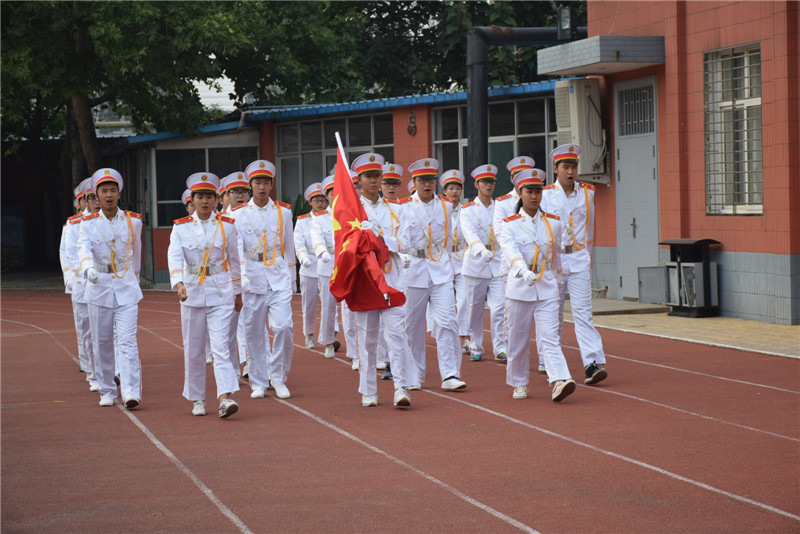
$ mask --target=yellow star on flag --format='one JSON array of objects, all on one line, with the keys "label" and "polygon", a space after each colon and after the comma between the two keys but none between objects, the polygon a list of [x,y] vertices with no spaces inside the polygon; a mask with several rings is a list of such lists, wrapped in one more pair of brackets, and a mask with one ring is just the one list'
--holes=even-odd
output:
[{"label": "yellow star on flag", "polygon": [[351,240],[352,239],[348,239],[342,244],[341,251],[339,251],[343,253],[347,247]]},{"label": "yellow star on flag", "polygon": [[355,228],[361,229],[361,221],[357,220],[349,221],[350,226],[351,224],[351,229],[357,229]]},{"label": "yellow star on flag", "polygon": [[335,232],[342,229],[338,221],[335,217],[335,211],[337,202],[339,198],[338,194],[334,199],[332,203],[332,211],[331,209],[332,223],[334,232]]},{"label": "yellow star on flag", "polygon": [[338,271],[338,267],[334,267],[331,274],[330,281],[334,281],[336,277]]}]

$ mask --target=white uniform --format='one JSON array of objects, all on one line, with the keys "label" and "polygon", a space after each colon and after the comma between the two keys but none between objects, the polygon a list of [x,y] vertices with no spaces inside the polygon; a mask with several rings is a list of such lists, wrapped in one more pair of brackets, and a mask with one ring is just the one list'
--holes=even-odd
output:
[{"label": "white uniform", "polygon": [[[377,395],[377,379],[376,368],[378,339],[384,336],[395,388],[407,388],[419,383],[417,369],[403,325],[405,310],[402,305],[386,309],[353,312],[357,323],[360,370],[359,392],[363,395]],[[374,203],[361,195],[361,201],[373,232],[382,237],[390,253],[389,260],[382,268],[386,282],[390,286],[400,291],[406,289],[402,261],[399,254],[404,252],[406,237],[404,222],[395,210],[400,202],[381,199]],[[362,228],[368,226],[362,222]]]},{"label": "white uniform", "polygon": [[[141,234],[142,224],[140,214],[118,210],[110,221],[102,211],[84,217],[80,225],[77,249],[80,260],[79,277],[88,276],[89,280],[85,287],[84,297],[87,303],[95,361],[95,372],[99,385],[102,399],[113,401],[117,396],[117,387],[114,381],[115,371],[115,336],[118,342],[120,388],[124,403],[133,398],[141,402],[141,367],[138,352],[137,334],[138,302],[143,298],[139,283],[139,274],[141,262]],[[96,275],[96,282],[90,279]]]},{"label": "white uniform", "polygon": [[207,221],[201,221],[196,212],[191,216],[176,220],[171,233],[168,254],[171,287],[176,291],[178,282],[182,282],[186,288],[187,298],[181,305],[181,316],[184,352],[185,376],[183,395],[186,399],[193,401],[205,400],[206,379],[205,360],[205,338],[210,339],[217,390],[216,396],[238,391],[238,359],[231,358],[230,345],[234,296],[241,293],[241,284],[237,234],[233,220],[225,216],[217,217],[211,216]]},{"label": "white uniform", "polygon": [[[253,390],[265,391],[270,383],[284,385],[287,379],[293,356],[293,329],[291,303],[295,276],[295,257],[291,208],[286,204],[269,199],[265,207],[258,207],[252,198],[247,204],[242,204],[232,210],[238,237],[240,259],[242,267],[242,287],[245,294],[242,317],[246,331],[249,375]],[[274,338],[272,350],[268,347],[266,333],[267,315]]]},{"label": "white uniform", "polygon": [[[549,382],[553,383],[571,378],[561,347],[558,333],[559,273],[560,268],[561,226],[558,218],[539,211],[533,219],[522,210],[517,214],[506,218],[502,224],[499,238],[503,255],[510,266],[506,286],[506,295],[508,307],[508,337],[507,384],[513,387],[527,386],[529,381],[530,357],[530,336],[535,317],[537,333],[541,335],[543,355]],[[533,282],[530,286],[525,280],[526,276]]]},{"label": "white uniform", "polygon": [[454,272],[454,287],[455,293],[457,330],[459,337],[465,337],[469,335],[468,302],[468,294],[464,277],[462,273],[462,265],[466,249],[466,241],[463,234],[460,219],[463,206],[459,203],[455,203],[453,207],[451,218],[451,223],[453,230],[453,236],[452,245],[449,249],[452,264]]},{"label": "white uniform", "polygon": [[[463,261],[462,270],[467,290],[467,307],[469,311],[469,334],[471,339],[470,352],[474,355],[484,354],[483,341],[484,303],[488,299],[489,306],[493,352],[495,357],[507,352],[504,324],[504,303],[503,285],[500,278],[501,254],[493,221],[495,203],[491,202],[486,207],[479,199],[462,206],[461,225],[468,248]],[[492,255],[488,263],[481,257],[485,250]]]},{"label": "white uniform", "polygon": [[318,260],[313,253],[313,246],[311,238],[312,214],[308,213],[298,216],[295,226],[294,233],[295,249],[298,261],[302,263],[305,259],[311,263],[307,266],[301,265],[299,272],[303,322],[303,336],[314,335],[317,309],[317,302],[320,297],[320,284],[317,269]]},{"label": "white uniform", "polygon": [[606,363],[601,337],[594,326],[591,308],[591,268],[595,213],[594,204],[595,186],[580,183],[576,183],[571,195],[567,196],[561,185],[557,182],[544,188],[540,209],[560,216],[562,223],[562,240],[565,250],[562,256],[561,293],[559,312],[560,325],[559,332],[563,326],[563,311],[566,288],[569,290],[571,308],[576,336],[585,368],[594,363],[601,365]]},{"label": "white uniform", "polygon": [[[242,373],[240,366],[245,365],[247,356],[246,335],[246,330],[244,326],[244,321],[240,321],[241,312],[234,309],[231,314],[229,337],[228,346],[231,360],[235,369],[237,382]],[[230,206],[224,213],[226,217],[233,219]],[[210,348],[210,338],[207,344],[207,355]],[[241,272],[241,262],[239,268]],[[237,258],[238,256],[238,248],[237,250]]]},{"label": "white uniform", "polygon": [[425,346],[425,313],[427,305],[431,304],[436,330],[437,351],[440,373],[443,381],[454,377],[459,379],[461,372],[461,350],[457,330],[455,302],[453,288],[453,270],[448,249],[453,240],[451,220],[452,202],[442,196],[435,196],[427,203],[422,202],[415,191],[411,201],[404,206],[404,216],[408,229],[408,252],[412,259],[405,273],[407,287],[407,314],[406,331],[419,373],[419,384],[423,383],[426,377]]},{"label": "white uniform", "polygon": [[[319,290],[321,306],[320,323],[318,342],[323,346],[332,345],[335,339],[336,319],[336,300],[330,292],[330,280],[334,265],[334,237],[331,210],[331,206],[311,216],[310,232],[311,250],[315,258],[319,283]],[[345,338],[348,356],[352,354],[353,359],[357,356],[357,340],[354,321],[345,323]],[[347,320],[350,320],[350,311],[345,309],[343,304],[343,320],[347,315]],[[351,322],[353,323],[352,328],[348,328]]]}]

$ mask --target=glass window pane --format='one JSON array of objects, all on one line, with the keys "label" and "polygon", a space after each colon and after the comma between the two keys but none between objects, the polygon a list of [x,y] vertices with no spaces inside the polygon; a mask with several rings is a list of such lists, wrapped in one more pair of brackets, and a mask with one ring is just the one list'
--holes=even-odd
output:
[{"label": "glass window pane", "polygon": [[325,138],[325,148],[336,148],[337,144],[335,134],[338,131],[343,144],[347,144],[346,129],[346,123],[345,119],[338,119],[334,120],[327,120],[324,122]]},{"label": "glass window pane", "polygon": [[304,191],[307,186],[315,182],[319,182],[325,177],[322,165],[322,156],[321,151],[309,154],[305,154],[302,156],[303,168],[303,173],[302,190]]},{"label": "glass window pane", "polygon": [[329,154],[325,156],[325,176],[331,175],[335,174],[335,169],[337,158],[337,154]]},{"label": "glass window pane", "polygon": [[[549,153],[546,144],[545,136],[537,136],[535,137],[522,137],[517,139],[517,152],[514,156],[520,156],[525,155],[533,157],[536,167],[545,171],[549,167],[547,158]],[[506,168],[504,163],[503,168]]]},{"label": "glass window pane", "polygon": [[437,109],[434,113],[435,126],[434,127],[434,140],[453,140],[458,139],[458,108]]},{"label": "glass window pane", "polygon": [[302,194],[301,183],[299,171],[299,161],[297,157],[289,157],[280,159],[279,164],[279,178],[281,185],[280,195],[279,200],[293,204],[293,206],[298,194]]},{"label": "glass window pane", "polygon": [[548,116],[548,133],[553,133],[557,132],[556,112],[555,99],[553,98],[547,98]]},{"label": "glass window pane", "polygon": [[381,147],[374,150],[383,156],[387,162],[394,162],[394,152],[393,147]]},{"label": "glass window pane", "polygon": [[518,120],[519,127],[518,134],[544,133],[546,125],[545,116],[545,106],[546,100],[542,99],[537,99],[518,102],[517,107],[519,122]]},{"label": "glass window pane", "polygon": [[[205,149],[166,150],[156,150],[156,175],[157,187],[156,194],[157,200],[176,200],[180,202],[181,196],[186,187],[185,183],[188,176],[195,172],[206,171]],[[160,224],[164,223],[159,219]]]},{"label": "glass window pane", "polygon": [[288,124],[282,124],[278,126],[278,134],[279,144],[278,153],[290,153],[299,151],[298,134],[298,123],[290,123]]},{"label": "glass window pane", "polygon": [[363,117],[353,118],[349,120],[349,140],[348,145],[349,147],[362,146],[368,146],[372,145],[371,126],[371,117]]},{"label": "glass window pane", "polygon": [[322,132],[321,123],[317,122],[313,122],[309,123],[304,123],[300,125],[301,130],[302,148],[303,151],[314,150],[318,150],[322,148]]},{"label": "glass window pane", "polygon": [[466,106],[459,107],[459,114],[461,127],[460,132],[460,139],[464,139],[468,138],[467,115],[466,108]]},{"label": "glass window pane", "polygon": [[243,171],[247,165],[257,159],[257,147],[237,147],[233,148],[209,148],[209,170],[218,175],[220,179],[234,172]]},{"label": "glass window pane", "polygon": [[374,116],[374,128],[375,136],[374,145],[393,144],[393,114],[383,114]]},{"label": "glass window pane", "polygon": [[460,169],[459,152],[458,143],[453,142],[451,143],[443,143],[435,145],[435,156],[441,163],[440,171],[443,172],[450,169]]},{"label": "glass window pane", "polygon": [[180,202],[174,203],[158,203],[157,208],[159,227],[167,227],[172,226],[174,220],[185,217],[188,213],[185,207]]},{"label": "glass window pane", "polygon": [[498,184],[493,195],[494,199],[505,194],[510,190],[510,174],[506,167],[507,163],[515,157],[514,150],[514,144],[511,140],[504,142],[499,142],[489,143],[488,152],[489,163],[495,165],[498,169],[497,178]]},{"label": "glass window pane", "polygon": [[514,122],[514,104],[510,101],[509,103],[495,104],[489,106],[489,133],[490,137],[495,136],[514,135],[515,131]]}]

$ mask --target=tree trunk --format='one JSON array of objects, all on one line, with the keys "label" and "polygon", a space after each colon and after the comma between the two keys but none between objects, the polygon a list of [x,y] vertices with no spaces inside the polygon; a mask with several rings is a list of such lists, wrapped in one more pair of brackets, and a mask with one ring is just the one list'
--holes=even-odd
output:
[{"label": "tree trunk", "polygon": [[96,135],[94,123],[88,99],[85,95],[76,95],[72,95],[72,103],[74,110],[84,156],[89,172],[92,173],[103,166],[102,158],[100,154],[99,145]]}]

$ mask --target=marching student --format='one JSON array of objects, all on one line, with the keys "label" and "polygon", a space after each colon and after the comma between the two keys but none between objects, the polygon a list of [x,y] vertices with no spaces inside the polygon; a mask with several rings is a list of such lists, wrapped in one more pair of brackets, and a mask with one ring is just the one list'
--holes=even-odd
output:
[{"label": "marching student", "polygon": [[320,182],[316,182],[307,187],[304,193],[305,200],[311,207],[311,212],[298,216],[295,225],[294,232],[295,248],[297,259],[301,265],[299,273],[303,321],[303,333],[305,340],[305,348],[310,349],[315,349],[314,335],[317,307],[317,302],[320,297],[320,284],[317,269],[317,257],[309,252],[314,250],[311,238],[312,215],[324,211],[327,206],[327,201]]},{"label": "marching student", "polygon": [[139,359],[137,337],[138,303],[143,297],[139,284],[139,274],[141,262],[141,214],[119,210],[118,203],[124,180],[119,172],[110,168],[101,168],[92,175],[92,190],[99,201],[100,211],[82,218],[78,241],[80,264],[78,276],[84,276],[88,282],[85,289],[95,362],[95,372],[100,388],[100,406],[112,406],[119,393],[115,381],[115,337],[119,348],[119,369],[120,389],[125,407],[131,409],[139,405],[142,399],[141,384],[141,367]]},{"label": "marching student", "polygon": [[187,189],[182,193],[182,202],[186,209],[188,215],[192,215],[195,211],[194,204],[191,197],[191,190]]},{"label": "marching student", "polygon": [[239,390],[237,374],[238,367],[231,358],[229,351],[231,316],[242,308],[241,285],[237,235],[233,219],[223,215],[215,216],[216,196],[221,180],[209,171],[191,174],[186,181],[196,211],[191,215],[174,221],[168,252],[171,285],[181,303],[181,321],[183,338],[185,373],[183,396],[193,403],[192,414],[199,417],[206,414],[205,392],[206,386],[206,372],[204,362],[206,338],[210,340],[219,405],[218,412],[219,418],[226,418],[238,411],[238,405],[230,396]]},{"label": "marching student", "polygon": [[423,158],[412,163],[409,168],[417,190],[404,208],[408,231],[408,253],[410,262],[405,271],[407,303],[406,331],[417,366],[420,386],[426,378],[425,325],[427,305],[431,304],[435,329],[439,369],[442,379],[441,388],[445,390],[460,390],[466,388],[466,383],[460,379],[461,369],[461,346],[458,339],[453,281],[453,270],[448,250],[452,239],[451,216],[452,204],[446,197],[434,195],[434,191],[437,183],[439,162],[432,158]]},{"label": "marching student", "polygon": [[535,320],[537,333],[541,339],[541,350],[552,392],[551,397],[554,402],[561,402],[575,390],[577,384],[572,380],[561,348],[558,323],[559,295],[559,280],[561,249],[561,223],[558,216],[546,213],[539,209],[545,177],[545,172],[538,169],[526,169],[516,174],[514,180],[521,199],[519,212],[503,220],[500,233],[500,242],[502,253],[510,266],[505,290],[508,310],[508,337],[507,384],[513,387],[512,399],[526,399],[530,373],[530,334]]},{"label": "marching student", "polygon": [[[362,406],[369,407],[378,405],[376,367],[379,338],[384,337],[395,388],[393,404],[398,407],[409,407],[412,401],[406,389],[418,383],[418,370],[411,353],[406,332],[403,327],[405,311],[402,305],[383,309],[354,312],[357,324],[360,367],[359,391],[362,395]],[[400,292],[405,289],[402,261],[399,256],[405,240],[404,223],[390,207],[391,203],[379,195],[383,171],[384,157],[375,152],[359,155],[351,164],[351,170],[357,174],[361,187],[360,200],[368,219],[361,222],[361,230],[370,230],[385,243],[390,253],[389,261],[381,267],[387,284]]]},{"label": "marching student", "polygon": [[[242,280],[244,306],[241,318],[245,325],[249,376],[252,386],[251,398],[264,398],[267,387],[272,385],[278,398],[285,399],[290,397],[290,392],[286,384],[293,357],[293,328],[291,302],[295,285],[295,259],[291,205],[274,201],[269,197],[275,176],[275,165],[267,160],[256,160],[248,165],[244,173],[252,191],[252,197],[250,201],[233,209],[231,213],[235,221],[239,243],[240,261],[243,265]],[[266,327],[267,319],[274,338],[271,352],[266,339]]]},{"label": "marching student", "polygon": [[467,243],[468,251],[463,261],[463,272],[467,293],[467,307],[469,311],[470,361],[480,361],[483,357],[483,330],[485,302],[489,303],[492,342],[495,361],[503,362],[507,361],[507,348],[504,327],[504,312],[505,306],[502,280],[500,278],[501,254],[497,240],[497,231],[493,223],[495,204],[492,198],[496,183],[497,166],[489,164],[478,166],[471,173],[479,195],[473,201],[463,206],[461,217],[461,227]]},{"label": "marching student", "polygon": [[[321,308],[318,342],[325,347],[324,357],[331,359],[335,357],[336,300],[330,291],[330,280],[334,266],[334,239],[332,217],[332,202],[334,182],[332,175],[325,178],[320,185],[320,189],[327,201],[327,205],[322,209],[315,212],[311,217],[309,235],[317,269]],[[357,341],[348,337],[348,330],[345,326],[347,354],[357,354]],[[345,311],[344,306],[342,312],[344,317]]]},{"label": "marching student", "polygon": [[577,182],[579,157],[582,148],[574,144],[566,144],[555,148],[550,154],[557,181],[545,188],[542,201],[542,208],[561,217],[563,230],[564,253],[562,259],[561,289],[559,315],[559,336],[563,325],[563,313],[565,294],[568,288],[575,331],[585,372],[584,384],[593,385],[607,378],[606,360],[600,335],[594,326],[591,308],[591,270],[595,212],[594,206],[595,186]]},{"label": "marching student", "polygon": [[439,183],[445,196],[452,202],[453,206],[451,217],[451,226],[453,230],[452,246],[449,251],[454,272],[454,283],[458,333],[463,354],[469,353],[469,333],[467,291],[462,271],[462,267],[466,248],[466,244],[461,227],[460,221],[462,210],[461,198],[463,190],[464,176],[462,172],[456,169],[451,169],[446,171],[440,176]]}]

